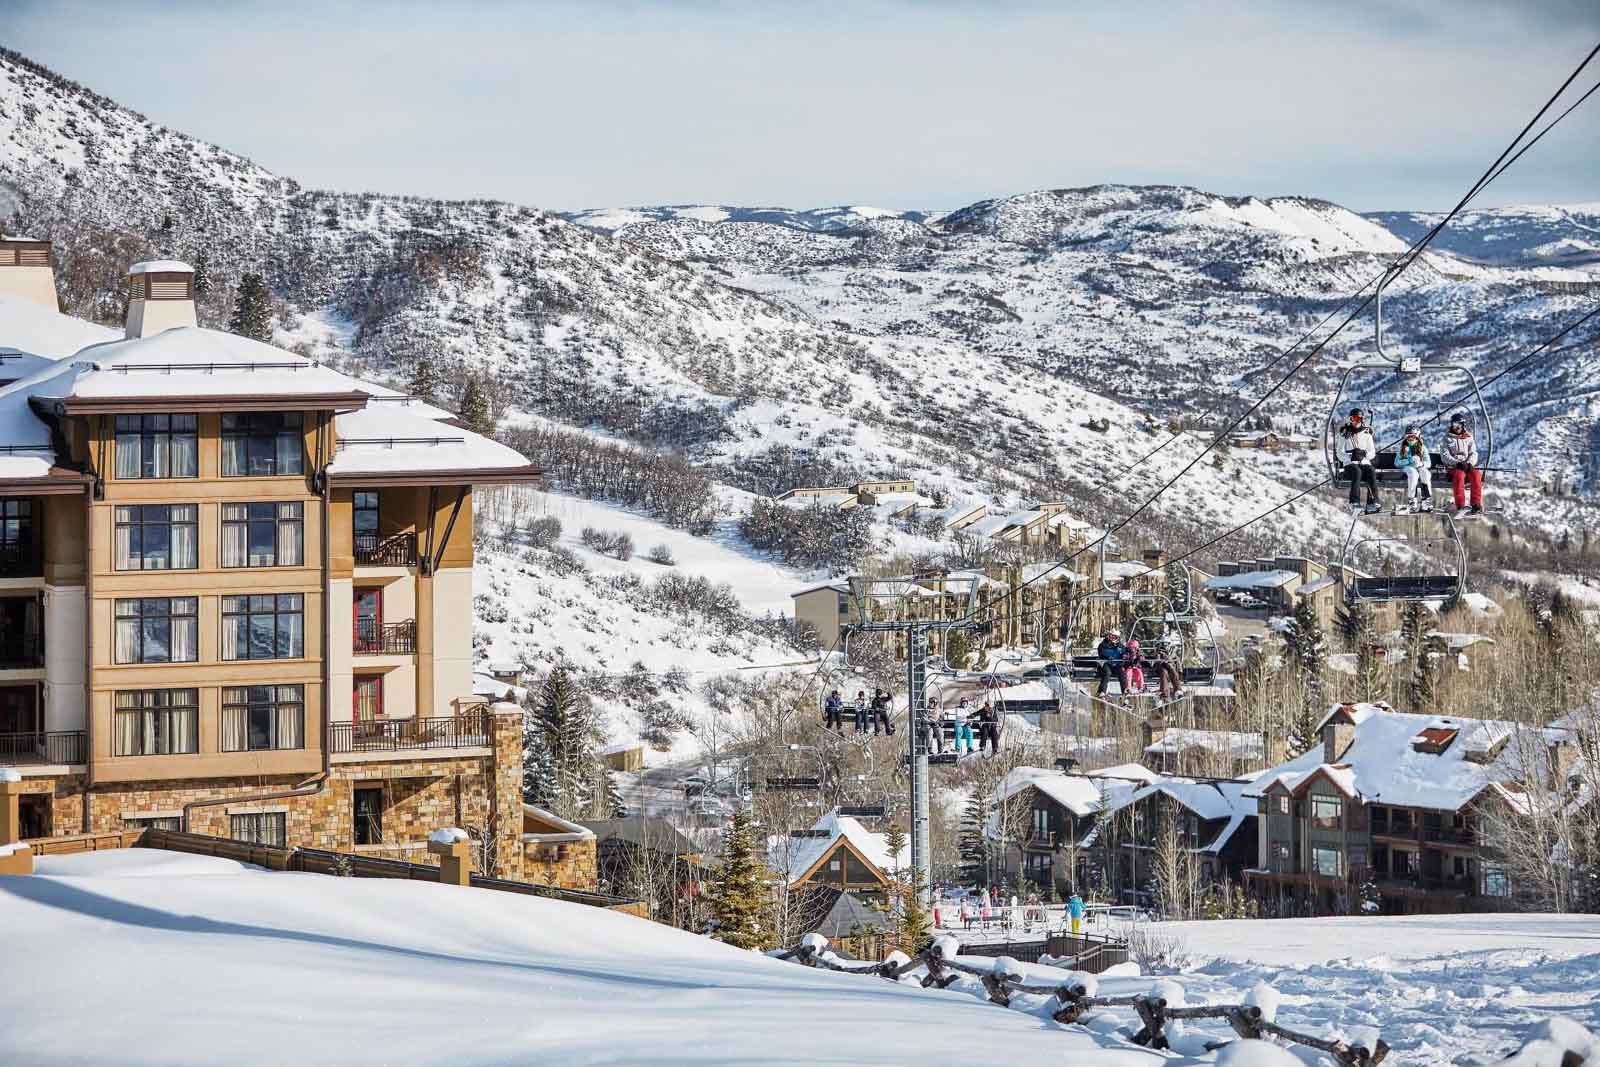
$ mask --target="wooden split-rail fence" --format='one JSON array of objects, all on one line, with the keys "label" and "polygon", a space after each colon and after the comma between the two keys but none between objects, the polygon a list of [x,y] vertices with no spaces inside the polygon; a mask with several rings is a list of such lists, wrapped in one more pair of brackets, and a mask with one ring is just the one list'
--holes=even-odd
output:
[{"label": "wooden split-rail fence", "polygon": [[1209,1005],[1190,1007],[1169,1006],[1166,999],[1150,993],[1115,996],[1093,996],[1084,982],[1069,982],[1052,985],[1028,983],[1020,970],[1008,969],[1002,957],[987,969],[947,957],[937,941],[912,958],[894,958],[878,963],[848,965],[826,956],[826,940],[811,934],[800,945],[777,954],[779,958],[836,972],[875,976],[895,981],[921,967],[927,970],[920,983],[924,987],[947,988],[961,973],[980,978],[991,1002],[1006,1008],[1016,993],[1055,997],[1058,1005],[1051,1018],[1062,1024],[1078,1024],[1092,1008],[1131,1007],[1143,1025],[1130,1039],[1136,1044],[1157,1049],[1169,1047],[1164,1031],[1168,1020],[1221,1019],[1242,1039],[1261,1039],[1268,1035],[1323,1051],[1344,1067],[1372,1067],[1385,1061],[1390,1047],[1379,1037],[1373,1048],[1296,1031],[1266,1019],[1259,1005]]}]

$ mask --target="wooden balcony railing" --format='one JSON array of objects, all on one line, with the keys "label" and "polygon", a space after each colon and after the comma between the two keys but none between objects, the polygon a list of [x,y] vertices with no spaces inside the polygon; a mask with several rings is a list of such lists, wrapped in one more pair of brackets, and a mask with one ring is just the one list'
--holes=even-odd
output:
[{"label": "wooden balcony railing", "polygon": [[373,618],[357,618],[353,638],[353,653],[358,654],[413,654],[416,650],[416,629],[414,619],[382,626]]},{"label": "wooden balcony railing", "polygon": [[414,567],[417,561],[417,550],[416,535],[409,533],[397,535],[384,539],[373,533],[357,533],[354,538],[355,563],[359,566],[387,566]]}]

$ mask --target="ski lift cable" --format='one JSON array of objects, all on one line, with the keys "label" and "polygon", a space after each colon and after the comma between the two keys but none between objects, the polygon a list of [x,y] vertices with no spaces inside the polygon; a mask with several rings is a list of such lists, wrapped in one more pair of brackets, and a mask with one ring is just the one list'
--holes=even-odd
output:
[{"label": "ski lift cable", "polygon": [[[1432,241],[1448,222],[1555,127],[1600,88],[1600,81],[1595,84],[1525,144],[1517,148],[1518,143],[1565,91],[1600,50],[1597,45],[1545,106],[1537,114],[1455,208],[1430,231],[1411,245],[1391,264],[1343,301],[1321,320],[1252,374],[1262,374],[1270,370],[1324,327],[1353,301],[1387,276],[1397,277]],[[1124,477],[1183,436],[1176,433],[1097,485],[1091,492],[1098,493]],[[1200,414],[1202,418],[1216,412],[1221,405],[1220,399]],[[1343,328],[1343,324],[1317,346],[1322,347]],[[1230,431],[1236,423],[1224,429],[1223,434]],[[1215,438],[1207,450],[1218,442]],[[1518,149],[1507,158],[1513,147]]]},{"label": "ski lift cable", "polygon": [[[1557,355],[1582,348],[1591,343],[1592,339],[1549,352],[1552,346],[1586,323],[1600,315],[1599,303],[1520,358],[1482,383],[1485,388],[1523,366],[1541,354]],[[1169,564],[1187,561],[1207,548],[1235,535],[1288,506],[1323,489],[1332,481],[1331,477],[1325,477],[1316,483],[1279,502],[1267,510],[1214,537],[1168,560]],[[1005,622],[1020,618],[1025,619],[1046,609],[1039,607],[1020,612],[986,616],[990,622]],[[1436,413],[1418,425],[1427,426],[1439,421],[1441,415]],[[1398,446],[1398,437],[1384,444],[1383,449]],[[1460,398],[1445,406],[1445,411],[1450,409]],[[1075,556],[1092,546],[1084,546]]]},{"label": "ski lift cable", "polygon": [[[1191,470],[1222,440],[1282,388],[1373,302],[1375,294],[1368,296],[1326,337],[1319,341],[1284,375],[1244,411],[1218,432],[1217,436],[1177,472],[1140,503],[1134,510],[1103,532],[1100,537],[1018,586],[1019,590],[1043,579],[1092,547],[1096,547],[1135,519]],[[1407,269],[1471,200],[1506,170],[1523,139],[1555,104],[1600,51],[1598,43],[1454,207],[1431,228],[1426,235],[1386,269],[1382,277],[1392,281]],[[975,609],[969,618],[974,618],[981,609]],[[1570,108],[1550,126],[1571,112]]]},{"label": "ski lift cable", "polygon": [[[1333,480],[1326,476],[1322,480],[1225,532],[1173,558],[1170,563],[1186,560],[1207,548],[1238,533],[1287,506],[1319,491]],[[1597,305],[1526,355],[1486,381],[1485,385],[1490,384],[1526,363],[1572,331],[1600,314],[1600,305]],[[1439,415],[1435,414],[1420,425],[1426,426],[1439,420]],[[1564,352],[1579,348],[1590,342],[1586,342],[1558,350]],[[1384,447],[1393,447],[1399,443],[1397,438]]]}]

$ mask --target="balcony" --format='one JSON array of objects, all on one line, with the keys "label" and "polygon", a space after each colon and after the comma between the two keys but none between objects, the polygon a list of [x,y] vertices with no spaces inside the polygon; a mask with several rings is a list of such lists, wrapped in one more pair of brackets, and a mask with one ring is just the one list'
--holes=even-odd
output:
[{"label": "balcony", "polygon": [[0,638],[0,670],[32,670],[41,669],[44,665],[44,643],[42,635],[34,633],[8,634]]},{"label": "balcony", "polygon": [[1456,895],[1474,893],[1475,887],[1472,879],[1465,877],[1448,877],[1413,875],[1380,875],[1376,883],[1379,891],[1404,893],[1410,895],[1437,893]]},{"label": "balcony", "polygon": [[355,564],[360,566],[397,567],[414,567],[417,561],[416,536],[410,532],[382,539],[375,533],[357,533],[354,537]]},{"label": "balcony", "polygon": [[353,652],[358,655],[413,654],[416,650],[416,632],[415,621],[411,620],[383,625],[373,618],[356,618],[353,639]]},{"label": "balcony", "polygon": [[69,765],[86,763],[86,731],[80,731],[0,733],[0,765],[16,766],[27,765]]},{"label": "balcony", "polygon": [[1429,826],[1424,828],[1423,839],[1426,843],[1472,847],[1476,844],[1475,835],[1471,828],[1464,827]]},{"label": "balcony", "polygon": [[331,753],[375,753],[414,750],[459,749],[492,745],[489,713],[479,707],[457,716],[332,723]]},{"label": "balcony", "polygon": [[0,543],[0,578],[20,578],[39,577],[42,572],[40,554],[36,546],[30,544]]}]

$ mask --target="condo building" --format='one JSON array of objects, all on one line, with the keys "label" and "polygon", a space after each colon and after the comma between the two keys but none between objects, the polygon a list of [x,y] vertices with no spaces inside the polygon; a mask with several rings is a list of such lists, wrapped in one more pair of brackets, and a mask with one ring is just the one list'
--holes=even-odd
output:
[{"label": "condo building", "polygon": [[17,768],[25,783],[19,809],[24,837],[46,837],[153,826],[277,844],[375,852],[422,860],[430,829],[462,825],[479,840],[481,869],[505,877],[523,877],[526,857],[548,851],[521,804],[521,712],[474,697],[472,679],[473,494],[484,486],[537,482],[539,472],[515,451],[456,425],[450,413],[270,345],[196,325],[192,269],[174,260],[132,265],[125,330],[119,333],[58,314],[47,242],[0,239],[0,764]]}]

